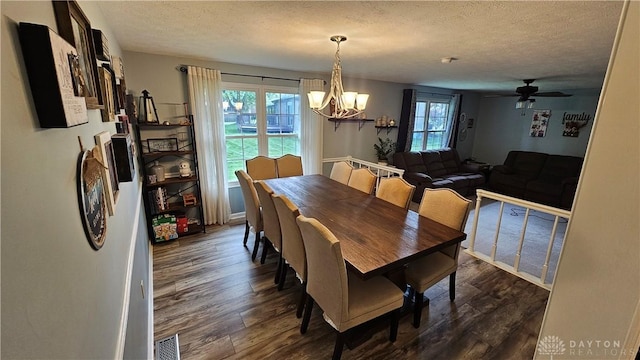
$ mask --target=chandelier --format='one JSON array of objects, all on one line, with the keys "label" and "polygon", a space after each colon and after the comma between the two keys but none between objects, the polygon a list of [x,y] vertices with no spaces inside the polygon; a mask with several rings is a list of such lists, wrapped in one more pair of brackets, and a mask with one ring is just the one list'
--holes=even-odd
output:
[{"label": "chandelier", "polygon": [[[330,90],[326,97],[324,91],[311,91],[307,94],[310,106],[316,114],[329,118],[340,119],[352,118],[362,114],[366,106],[369,94],[359,94],[356,92],[345,92],[342,83],[340,53],[340,43],[347,40],[346,36],[340,35],[334,35],[329,39],[337,43],[337,48],[331,75]],[[330,105],[331,114],[326,114],[321,111]]]}]

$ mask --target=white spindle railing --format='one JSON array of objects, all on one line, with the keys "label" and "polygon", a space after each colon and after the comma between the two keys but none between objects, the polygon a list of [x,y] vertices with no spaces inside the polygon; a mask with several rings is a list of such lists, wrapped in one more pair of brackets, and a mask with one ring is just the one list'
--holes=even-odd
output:
[{"label": "white spindle railing", "polygon": [[370,169],[377,177],[376,184],[376,189],[379,184],[380,178],[389,177],[396,177],[394,176],[402,177],[404,170],[392,166],[370,162],[365,160],[358,159],[351,156],[347,156],[345,157],[328,158],[322,159],[323,163],[333,163],[342,161],[346,161],[356,168],[366,167]]},{"label": "white spindle railing", "polygon": [[[469,247],[464,251],[473,256],[537,285],[550,290],[551,285],[546,283],[546,279],[559,221],[562,218],[569,220],[572,212],[512,197],[480,189],[476,190],[477,196],[471,233],[469,239]],[[526,231],[530,210],[534,210],[555,216],[554,221],[549,240],[547,246],[547,250],[540,277],[535,276],[519,270]],[[526,209],[516,252],[514,256],[513,266],[496,260],[496,254],[499,246],[498,239],[500,232],[502,216],[505,202],[511,204],[522,207]],[[476,251],[475,246],[479,216],[481,209],[482,198],[486,198],[500,201],[500,209],[496,224],[496,228],[491,249],[491,254],[487,255]]]}]

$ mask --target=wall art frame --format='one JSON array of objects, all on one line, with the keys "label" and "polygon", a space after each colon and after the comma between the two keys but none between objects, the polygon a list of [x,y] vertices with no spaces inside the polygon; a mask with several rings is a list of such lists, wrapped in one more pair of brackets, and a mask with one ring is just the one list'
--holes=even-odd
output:
[{"label": "wall art frame", "polygon": [[171,152],[178,151],[178,138],[158,138],[156,139],[147,139],[148,151],[149,153],[158,152]]},{"label": "wall art frame", "polygon": [[111,135],[108,131],[104,131],[94,136],[94,137],[99,149],[99,159],[102,163],[102,169],[104,181],[104,192],[110,217],[115,214],[116,205],[119,193],[119,184],[117,172],[116,163]]},{"label": "wall art frame", "polygon": [[79,63],[86,85],[86,91],[85,96],[88,109],[100,109],[103,101],[100,89],[98,68],[95,53],[95,47],[90,22],[75,0],[52,1],[57,25],[60,36],[76,47],[78,55]]},{"label": "wall art frame", "polygon": [[66,128],[87,123],[88,119],[86,98],[78,93],[83,91],[84,81],[78,67],[77,53],[74,47],[48,27],[44,25],[20,22],[18,29],[23,56],[29,80],[32,95],[41,128]]},{"label": "wall art frame", "polygon": [[102,122],[112,122],[116,121],[116,102],[115,95],[116,97],[115,86],[115,78],[113,73],[109,66],[103,66],[99,68],[100,84],[102,91],[103,105],[103,109],[101,110],[102,118]]},{"label": "wall art frame", "polygon": [[102,176],[101,165],[94,156],[94,152],[90,150],[83,150],[79,155],[78,159],[76,177],[78,202],[83,228],[88,241],[93,249],[97,251],[102,247],[105,241],[107,228],[106,215],[106,207],[104,193],[104,180]]}]

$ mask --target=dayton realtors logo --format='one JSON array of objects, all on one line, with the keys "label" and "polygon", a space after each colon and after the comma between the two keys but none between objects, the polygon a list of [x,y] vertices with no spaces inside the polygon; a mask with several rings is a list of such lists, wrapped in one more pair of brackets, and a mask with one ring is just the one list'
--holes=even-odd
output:
[{"label": "dayton realtors logo", "polygon": [[561,355],[565,353],[566,349],[563,341],[559,337],[555,336],[546,336],[541,339],[538,345],[538,353],[542,355],[550,355],[550,358],[553,359],[553,355]]},{"label": "dayton realtors logo", "polygon": [[606,357],[617,357],[623,355],[635,355],[634,351],[621,348],[621,344],[619,340],[568,340],[568,350],[564,341],[557,336],[545,336],[538,342],[537,352],[541,355],[549,355],[551,360],[556,355],[565,355],[561,358],[581,357],[586,356],[591,357],[595,356],[603,358]]}]

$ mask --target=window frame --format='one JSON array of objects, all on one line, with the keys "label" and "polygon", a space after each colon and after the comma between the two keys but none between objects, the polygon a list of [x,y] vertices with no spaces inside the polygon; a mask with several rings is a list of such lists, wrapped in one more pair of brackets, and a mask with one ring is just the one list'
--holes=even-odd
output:
[{"label": "window frame", "polygon": [[[299,97],[299,91],[298,87],[293,87],[257,84],[230,82],[222,82],[222,91],[228,90],[235,91],[252,91],[256,93],[256,133],[246,133],[227,135],[224,130],[225,146],[228,138],[235,139],[257,139],[258,151],[258,155],[269,156],[269,138],[285,138],[290,137],[297,138],[297,153],[294,155],[300,155],[300,124],[296,127],[294,124],[294,131],[290,133],[267,133],[267,128],[268,124],[267,119],[268,114],[266,100],[266,93],[283,93],[295,95]],[[227,180],[228,187],[235,187],[239,186],[237,179],[232,178]],[[296,114],[301,117],[301,102],[298,100],[298,110]],[[232,169],[226,169],[230,173]],[[226,160],[224,165],[227,166]]]},{"label": "window frame", "polygon": [[[429,134],[434,133],[439,133],[446,135],[448,131],[451,107],[451,103],[450,99],[438,98],[433,98],[424,98],[416,99],[416,106],[415,104],[416,111],[414,114],[414,125],[413,134],[422,133],[422,143],[420,149],[414,149],[414,143],[412,142],[411,151],[425,151],[430,150],[428,147]],[[430,112],[431,104],[436,103],[446,105],[445,122],[443,130],[429,130]],[[417,111],[418,107],[418,103],[425,103],[425,113],[420,115],[424,117],[424,124],[422,130],[416,130],[415,126],[417,123],[417,119],[419,115]]]}]

